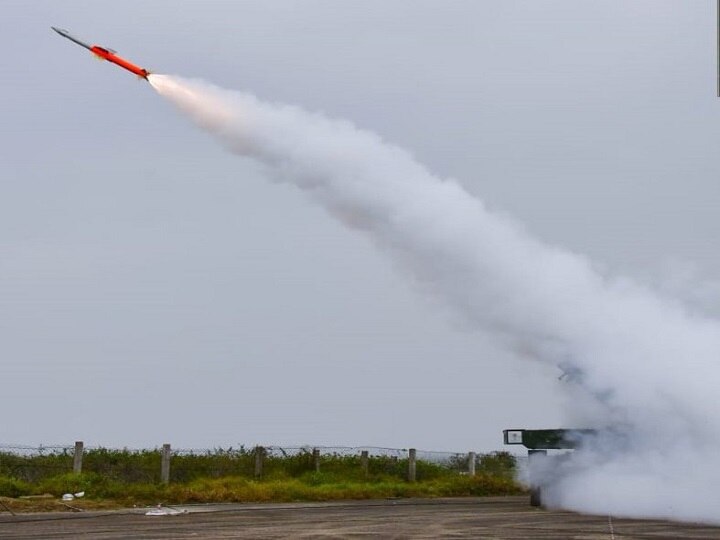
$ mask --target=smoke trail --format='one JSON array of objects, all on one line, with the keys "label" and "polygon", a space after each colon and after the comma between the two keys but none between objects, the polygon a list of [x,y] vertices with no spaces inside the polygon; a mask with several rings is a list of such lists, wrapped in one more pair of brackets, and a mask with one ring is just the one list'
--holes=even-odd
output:
[{"label": "smoke trail", "polygon": [[149,81],[155,89],[233,152],[259,161],[276,180],[296,185],[349,227],[364,231],[415,278],[428,293],[445,301],[477,327],[491,330],[509,346],[528,356],[563,367],[575,382],[568,408],[568,421],[583,427],[613,428],[590,449],[575,453],[556,473],[546,495],[550,503],[566,508],[620,515],[651,516],[718,521],[720,471],[713,466],[714,450],[720,442],[720,417],[713,399],[720,385],[720,322],[687,312],[681,305],[627,279],[612,279],[598,273],[586,258],[537,241],[510,219],[493,213],[454,180],[435,177],[406,152],[345,121],[334,120],[290,106],[265,103],[248,94],[223,90],[206,83],[153,74]]}]

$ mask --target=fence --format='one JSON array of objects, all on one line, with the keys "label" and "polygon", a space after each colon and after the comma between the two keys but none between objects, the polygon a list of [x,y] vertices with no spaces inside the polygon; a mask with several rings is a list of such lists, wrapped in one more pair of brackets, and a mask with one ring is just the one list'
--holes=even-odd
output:
[{"label": "fence", "polygon": [[143,482],[156,483],[183,482],[202,477],[214,478],[231,475],[259,479],[280,474],[293,477],[308,473],[349,472],[359,478],[382,474],[400,477],[412,482],[448,472],[473,475],[479,470],[492,473],[501,472],[514,468],[514,458],[505,452],[488,454],[427,451],[410,448],[297,446],[293,447],[267,446],[203,449],[173,449],[169,443],[154,449],[110,449],[99,447],[86,448],[81,440],[72,445],[39,446],[0,445],[0,475],[10,476],[32,482],[58,474],[87,472],[99,474],[129,482]]}]

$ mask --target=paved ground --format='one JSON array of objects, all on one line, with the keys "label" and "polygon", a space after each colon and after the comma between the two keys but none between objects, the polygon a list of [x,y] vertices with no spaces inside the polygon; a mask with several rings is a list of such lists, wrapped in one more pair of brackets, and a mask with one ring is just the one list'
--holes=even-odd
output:
[{"label": "paved ground", "polygon": [[108,513],[29,514],[14,516],[0,513],[0,538],[25,539],[71,538],[114,539],[141,539],[312,538],[433,538],[593,540],[666,539],[720,539],[720,528],[693,524],[683,524],[654,520],[645,521],[581,515],[565,512],[540,510],[529,507],[527,497],[376,501],[317,504],[222,505],[185,507],[190,513],[171,516],[145,516],[144,511],[132,510]]}]

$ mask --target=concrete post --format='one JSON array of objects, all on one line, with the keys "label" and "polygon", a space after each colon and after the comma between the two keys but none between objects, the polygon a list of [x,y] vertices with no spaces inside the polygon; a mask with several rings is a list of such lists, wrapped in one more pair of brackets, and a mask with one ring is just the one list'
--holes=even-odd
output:
[{"label": "concrete post", "polygon": [[369,454],[367,450],[363,450],[361,453],[360,460],[362,470],[365,477],[367,477],[369,472]]},{"label": "concrete post", "polygon": [[170,479],[170,468],[171,450],[171,446],[169,443],[165,443],[162,448],[161,455],[161,484],[168,484]]},{"label": "concrete post", "polygon": [[256,446],[255,451],[255,478],[258,479],[262,478],[263,474],[264,463],[265,453],[265,449],[261,446]]},{"label": "concrete post", "polygon": [[474,477],[476,473],[476,453],[472,451],[468,453],[468,474],[469,476]]},{"label": "concrete post", "polygon": [[540,467],[547,455],[547,450],[528,450],[528,464],[530,487],[530,505],[534,507],[542,507],[542,492],[538,468]]},{"label": "concrete post", "polygon": [[73,464],[73,472],[77,474],[82,473],[82,463],[83,459],[84,445],[83,441],[76,441],[75,444]]},{"label": "concrete post", "polygon": [[416,482],[416,449],[412,448],[408,452],[408,482]]},{"label": "concrete post", "polygon": [[318,473],[320,472],[320,452],[318,448],[314,448],[313,451],[313,460],[315,472]]}]

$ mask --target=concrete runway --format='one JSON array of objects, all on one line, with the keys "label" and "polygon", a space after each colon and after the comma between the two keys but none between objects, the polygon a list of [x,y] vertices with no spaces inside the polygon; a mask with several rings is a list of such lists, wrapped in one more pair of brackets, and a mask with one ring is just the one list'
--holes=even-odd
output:
[{"label": "concrete runway", "polygon": [[336,503],[242,504],[183,506],[189,513],[170,516],[144,516],[145,509],[110,512],[59,513],[11,515],[0,513],[0,538],[25,539],[72,538],[113,539],[216,539],[239,538],[268,539],[293,538],[433,538],[593,540],[666,539],[720,539],[720,527],[653,520],[623,519],[535,509],[528,506],[528,497],[493,497],[485,498],[425,499],[340,502]]}]

